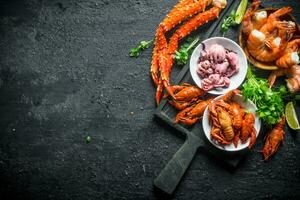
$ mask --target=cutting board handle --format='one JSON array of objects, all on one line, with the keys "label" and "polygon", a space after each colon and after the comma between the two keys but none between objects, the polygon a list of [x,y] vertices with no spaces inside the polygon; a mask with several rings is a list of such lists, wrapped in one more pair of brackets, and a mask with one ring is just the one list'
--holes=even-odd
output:
[{"label": "cutting board handle", "polygon": [[192,135],[188,135],[186,140],[185,142],[179,150],[174,154],[172,158],[154,181],[154,185],[162,190],[168,194],[172,194],[182,177],[188,167],[194,156],[198,148],[202,143],[203,142],[199,138]]}]

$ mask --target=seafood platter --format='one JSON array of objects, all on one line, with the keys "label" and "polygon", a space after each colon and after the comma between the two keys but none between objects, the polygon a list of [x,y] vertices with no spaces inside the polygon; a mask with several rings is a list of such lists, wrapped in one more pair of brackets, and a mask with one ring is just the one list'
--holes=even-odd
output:
[{"label": "seafood platter", "polygon": [[[157,105],[156,116],[164,121],[184,135],[186,139],[184,144],[176,153],[154,181],[155,186],[170,194],[173,192],[190,163],[198,148],[202,147],[203,151],[231,166],[236,167],[241,159],[249,153],[261,152],[264,161],[270,160],[280,149],[285,135],[283,128],[287,120],[290,127],[290,117],[284,111],[286,103],[284,97],[288,94],[293,98],[300,90],[300,77],[299,54],[300,38],[299,29],[290,7],[276,8],[261,8],[261,1],[253,0],[247,7],[247,0],[238,1],[230,0],[180,0],[169,12],[156,29],[150,71],[151,77],[156,88],[155,101]],[[198,35],[202,38],[189,56],[190,47],[180,48],[181,43],[190,33]],[[176,66],[178,60],[186,64],[181,70],[176,79],[171,78],[172,67]],[[277,88],[273,87],[278,76],[285,76],[285,83],[276,82],[282,84]],[[269,77],[267,79],[257,77],[253,69],[258,70]],[[224,37],[223,31],[232,25],[236,26]],[[255,144],[258,139],[263,140],[263,147],[259,147]],[[169,31],[173,32],[167,39],[166,35]],[[261,126],[267,127],[261,132]],[[189,63],[184,62],[189,58]],[[148,45],[142,45],[142,49]],[[236,14],[231,12],[237,10]]]}]

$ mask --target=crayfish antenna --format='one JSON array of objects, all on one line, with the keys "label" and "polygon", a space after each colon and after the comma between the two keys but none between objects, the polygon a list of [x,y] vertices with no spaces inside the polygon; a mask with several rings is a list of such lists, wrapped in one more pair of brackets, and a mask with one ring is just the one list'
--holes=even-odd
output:
[{"label": "crayfish antenna", "polygon": [[175,95],[174,97],[173,89],[172,91],[170,86],[169,86],[167,87],[166,88],[167,92],[172,98],[176,100]]}]

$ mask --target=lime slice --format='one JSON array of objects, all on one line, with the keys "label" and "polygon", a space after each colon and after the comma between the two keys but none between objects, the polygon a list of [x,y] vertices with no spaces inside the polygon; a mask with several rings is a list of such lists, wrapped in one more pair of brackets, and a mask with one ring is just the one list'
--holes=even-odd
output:
[{"label": "lime slice", "polygon": [[285,111],[286,119],[289,126],[291,128],[295,130],[300,130],[300,126],[298,121],[295,109],[292,102],[289,102],[286,106]]},{"label": "lime slice", "polygon": [[236,12],[237,16],[236,15],[235,21],[238,25],[239,24],[241,23],[247,7],[248,0],[242,0],[238,7]]}]

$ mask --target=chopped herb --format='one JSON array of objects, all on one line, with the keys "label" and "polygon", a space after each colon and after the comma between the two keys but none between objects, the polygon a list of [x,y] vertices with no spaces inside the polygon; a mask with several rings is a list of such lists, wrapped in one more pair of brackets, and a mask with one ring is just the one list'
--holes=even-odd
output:
[{"label": "chopped herb", "polygon": [[134,48],[131,49],[129,53],[129,56],[132,57],[138,57],[141,51],[142,51],[148,48],[150,46],[148,45],[154,41],[152,40],[148,41],[142,41],[140,42],[138,47]]},{"label": "chopped herb", "polygon": [[238,16],[239,16],[235,11],[231,11],[230,15],[225,19],[224,19],[222,24],[221,27],[221,31],[223,34],[224,37],[227,32],[229,28],[229,27],[237,25],[236,21],[235,21]]},{"label": "chopped herb", "polygon": [[286,87],[282,86],[278,89],[273,89],[269,88],[268,79],[258,78],[254,75],[249,66],[247,73],[247,78],[246,82],[242,86],[242,95],[247,99],[253,101],[257,108],[257,112],[259,116],[265,123],[269,127],[279,122],[281,118],[284,113],[284,104],[283,99],[287,93]]},{"label": "chopped herb", "polygon": [[175,60],[177,65],[185,65],[187,62],[191,53],[195,46],[198,42],[200,38],[198,37],[194,38],[189,38],[185,44],[181,46],[179,50],[175,52],[174,57]]}]

